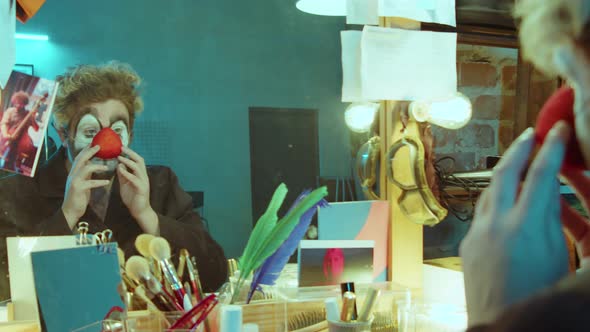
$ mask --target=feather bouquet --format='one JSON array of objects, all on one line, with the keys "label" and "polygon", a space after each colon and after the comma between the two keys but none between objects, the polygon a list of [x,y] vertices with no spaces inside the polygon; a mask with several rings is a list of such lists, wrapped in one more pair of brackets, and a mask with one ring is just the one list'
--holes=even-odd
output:
[{"label": "feather bouquet", "polygon": [[318,207],[324,207],[329,205],[324,198],[327,194],[327,187],[321,187],[312,191],[304,191],[296,200],[283,218],[279,220],[277,214],[287,194],[287,187],[282,183],[275,191],[270,203],[265,212],[258,220],[253,230],[242,255],[239,260],[240,275],[231,302],[235,303],[245,281],[253,273],[251,284],[246,303],[250,301],[255,291],[262,285],[274,285],[279,275],[305,234]]}]

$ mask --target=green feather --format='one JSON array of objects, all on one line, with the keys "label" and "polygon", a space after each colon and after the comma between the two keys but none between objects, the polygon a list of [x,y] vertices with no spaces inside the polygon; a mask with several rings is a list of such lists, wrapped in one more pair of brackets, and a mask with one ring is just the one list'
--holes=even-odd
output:
[{"label": "green feather", "polygon": [[296,207],[292,209],[290,213],[280,220],[276,225],[269,236],[265,238],[263,243],[255,254],[252,260],[252,271],[253,271],[262,265],[266,259],[274,253],[285,241],[299,222],[303,214],[312,207],[324,197],[327,195],[327,191],[326,187],[322,187],[313,191],[300,202]]},{"label": "green feather", "polygon": [[240,278],[247,278],[250,274],[253,271],[263,264],[264,260],[274,253],[283,243],[289,236],[300,220],[303,213],[312,207],[324,197],[328,194],[326,187],[322,187],[313,191],[307,196],[283,218],[279,221],[268,236],[261,238],[262,242],[256,249],[250,259],[243,262]]},{"label": "green feather", "polygon": [[[321,187],[313,191],[308,195],[284,217],[277,224],[276,219],[276,213],[286,195],[286,187],[282,184],[275,192],[266,213],[260,218],[251,235],[240,261],[240,275],[231,302],[235,303],[245,280],[249,277],[251,273],[262,265],[266,259],[272,255],[287,239],[299,222],[303,214],[317,203],[328,194],[326,187]],[[258,225],[261,221],[265,224],[259,227]]]},{"label": "green feather", "polygon": [[259,248],[263,243],[263,239],[267,238],[275,226],[278,219],[277,213],[282,205],[288,191],[285,184],[281,183],[275,191],[265,213],[259,218],[253,230],[242,255],[239,260],[240,270],[243,271],[242,267],[244,263],[251,260],[253,253],[257,252]]}]

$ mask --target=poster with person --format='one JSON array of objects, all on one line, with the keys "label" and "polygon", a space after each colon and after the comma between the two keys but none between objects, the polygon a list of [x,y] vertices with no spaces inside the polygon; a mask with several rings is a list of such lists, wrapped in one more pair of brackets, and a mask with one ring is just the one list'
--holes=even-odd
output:
[{"label": "poster with person", "polygon": [[1,94],[0,103],[0,169],[11,172],[33,177],[37,167],[50,120],[57,89],[57,82],[50,80],[30,75],[17,71],[12,71],[7,83]]}]

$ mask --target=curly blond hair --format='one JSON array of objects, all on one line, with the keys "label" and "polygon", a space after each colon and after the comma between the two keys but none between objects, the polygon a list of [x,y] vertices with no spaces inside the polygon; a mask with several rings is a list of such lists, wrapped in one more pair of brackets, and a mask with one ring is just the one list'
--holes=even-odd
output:
[{"label": "curly blond hair", "polygon": [[553,63],[553,53],[557,46],[564,43],[573,43],[584,48],[586,52],[590,57],[590,0],[517,0],[515,5],[514,14],[516,18],[520,20],[520,29],[519,34],[523,58],[529,60],[540,70],[549,75],[556,75],[557,71]]},{"label": "curly blond hair", "polygon": [[131,130],[136,115],[143,110],[143,103],[139,91],[141,80],[137,73],[127,64],[116,62],[111,62],[104,65],[97,66],[89,65],[81,65],[71,68],[64,74],[57,77],[59,86],[54,107],[54,120],[57,128],[65,131],[69,130],[73,120],[81,116],[80,111],[89,104],[103,102],[110,99],[120,100],[126,107],[129,113],[130,125]]},{"label": "curly blond hair", "polygon": [[29,102],[29,97],[27,93],[23,91],[18,91],[13,94],[11,98],[11,104],[13,104],[13,105],[20,101],[22,104],[27,105]]}]

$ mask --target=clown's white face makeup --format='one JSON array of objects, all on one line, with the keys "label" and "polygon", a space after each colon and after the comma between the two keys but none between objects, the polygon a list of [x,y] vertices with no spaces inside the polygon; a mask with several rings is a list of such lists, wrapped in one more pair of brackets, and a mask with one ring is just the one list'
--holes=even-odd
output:
[{"label": "clown's white face makeup", "polygon": [[[102,128],[109,127],[120,136],[124,146],[128,146],[130,138],[128,126],[129,120],[129,114],[124,104],[118,100],[110,99],[104,102],[90,104],[85,108],[86,112],[80,119],[73,132],[70,140],[68,140],[68,148],[71,162],[81,150],[90,145],[94,137]],[[99,158],[93,158],[91,162],[96,163],[106,164],[109,169],[106,173],[113,173],[118,163],[118,159],[107,160],[103,160]]]},{"label": "clown's white face makeup", "polygon": [[[103,128],[96,117],[92,114],[88,113],[81,118],[78,124],[74,141],[74,148],[76,151],[80,151],[91,143],[95,135]],[[126,123],[122,120],[118,120],[109,127],[120,136],[123,146],[128,146],[129,140],[129,135]]]}]

